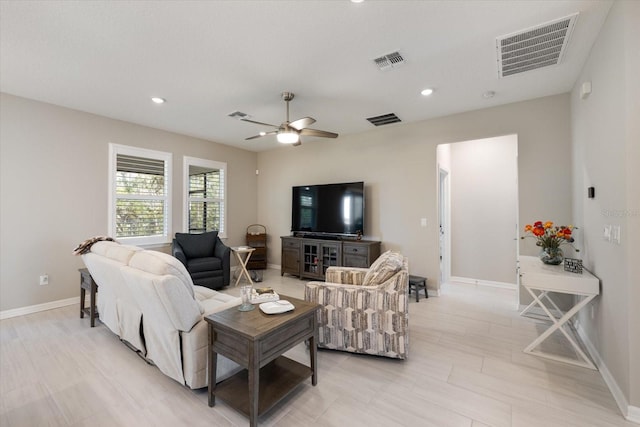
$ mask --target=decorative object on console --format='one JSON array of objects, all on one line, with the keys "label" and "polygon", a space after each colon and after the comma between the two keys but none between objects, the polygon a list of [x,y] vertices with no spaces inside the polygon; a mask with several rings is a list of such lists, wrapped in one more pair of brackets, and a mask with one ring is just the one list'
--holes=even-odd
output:
[{"label": "decorative object on console", "polygon": [[564,257],[561,247],[563,245],[570,245],[576,252],[580,251],[571,244],[575,241],[572,235],[572,230],[578,228],[571,225],[567,226],[557,226],[551,221],[542,222],[537,220],[533,225],[527,224],[524,229],[525,233],[531,233],[521,237],[523,239],[527,237],[534,237],[536,240],[536,245],[542,248],[539,257],[543,263],[553,265],[559,265],[562,261]]},{"label": "decorative object on console", "polygon": [[580,259],[566,258],[564,260],[564,271],[580,274],[582,274],[583,270],[582,260]]}]

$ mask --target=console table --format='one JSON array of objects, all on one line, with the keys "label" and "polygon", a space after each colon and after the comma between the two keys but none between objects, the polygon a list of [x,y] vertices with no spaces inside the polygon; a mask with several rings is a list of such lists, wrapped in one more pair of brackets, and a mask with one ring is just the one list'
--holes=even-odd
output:
[{"label": "console table", "polygon": [[[571,333],[567,331],[568,322],[577,312],[585,307],[600,293],[599,286],[599,279],[584,269],[582,275],[565,271],[562,265],[555,266],[543,264],[537,257],[521,256],[519,260],[519,265],[521,284],[534,299],[520,314],[524,315],[537,304],[551,320],[552,325],[536,339],[523,350],[526,353],[591,369],[598,370],[575,340]],[[579,360],[569,358],[534,349],[549,337],[556,330],[562,332],[578,355]],[[558,312],[563,313],[549,296],[551,292],[568,294],[577,296],[575,305],[560,317],[556,318],[544,303],[544,299]]]},{"label": "console table", "polygon": [[282,236],[281,276],[285,273],[305,278],[324,280],[326,269],[332,266],[356,267],[367,268],[379,257],[381,242],[377,241],[355,240],[337,240],[306,237]]},{"label": "console table", "polygon": [[[258,425],[258,417],[270,409],[299,384],[310,377],[313,387],[317,382],[317,351],[316,338],[318,329],[316,312],[320,309],[320,305],[280,294],[281,299],[290,301],[296,308],[292,311],[280,314],[267,315],[259,309],[245,312],[239,311],[237,306],[205,317],[208,327],[208,403],[210,407],[215,406],[216,397],[220,397],[232,407],[248,416],[252,427]],[[223,355],[239,364],[246,369],[216,385],[217,354]],[[306,366],[281,355],[304,340],[309,340],[310,366]]]}]

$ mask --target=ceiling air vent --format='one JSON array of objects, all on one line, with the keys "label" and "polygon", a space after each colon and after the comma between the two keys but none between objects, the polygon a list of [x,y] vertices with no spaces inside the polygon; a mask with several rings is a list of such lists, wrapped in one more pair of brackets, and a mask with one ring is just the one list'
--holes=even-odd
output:
[{"label": "ceiling air vent", "polygon": [[390,113],[388,114],[382,115],[374,117],[367,118],[366,121],[367,120],[371,123],[376,126],[380,126],[394,123],[401,122],[401,121],[394,113]]},{"label": "ceiling air vent", "polygon": [[386,71],[392,68],[394,68],[404,64],[405,61],[403,57],[400,53],[396,51],[380,57],[376,58],[373,60],[377,67],[382,71]]},{"label": "ceiling air vent", "polygon": [[247,114],[239,111],[235,111],[229,114],[228,115],[228,116],[239,120],[242,119],[247,119],[251,117]]},{"label": "ceiling air vent", "polygon": [[496,38],[496,45],[498,57],[498,72],[500,78],[548,66],[559,64],[565,53],[571,33],[577,19],[578,13],[521,31]]}]

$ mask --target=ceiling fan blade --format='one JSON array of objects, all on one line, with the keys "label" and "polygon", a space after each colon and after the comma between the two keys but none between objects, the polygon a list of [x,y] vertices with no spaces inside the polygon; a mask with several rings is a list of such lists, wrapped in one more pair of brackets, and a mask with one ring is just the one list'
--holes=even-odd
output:
[{"label": "ceiling fan blade", "polygon": [[272,131],[270,132],[262,133],[257,135],[246,138],[244,139],[246,140],[250,140],[255,139],[268,135],[277,134],[277,131]]},{"label": "ceiling fan blade", "polygon": [[313,118],[309,117],[306,117],[299,119],[289,123],[289,126],[294,128],[297,130],[301,130],[312,124],[316,122],[317,121]]},{"label": "ceiling fan blade", "polygon": [[340,136],[336,133],[320,130],[305,128],[300,131],[300,135],[311,136],[322,137],[331,138],[335,138]]},{"label": "ceiling fan blade", "polygon": [[239,119],[242,121],[251,123],[261,125],[267,126],[274,127],[278,128],[280,126],[256,121],[247,119]]}]

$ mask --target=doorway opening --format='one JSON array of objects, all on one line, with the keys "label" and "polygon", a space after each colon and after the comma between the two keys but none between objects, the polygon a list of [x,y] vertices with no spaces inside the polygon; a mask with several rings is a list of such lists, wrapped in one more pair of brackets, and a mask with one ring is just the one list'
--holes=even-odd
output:
[{"label": "doorway opening", "polygon": [[509,288],[517,291],[518,221],[518,195],[517,134],[438,145],[437,150],[439,220],[440,224],[440,286],[450,283],[464,283]]}]

